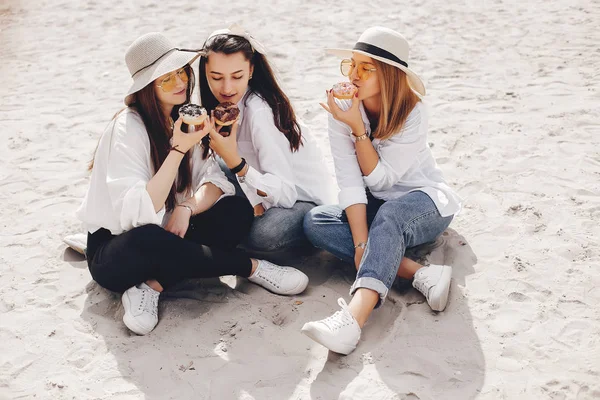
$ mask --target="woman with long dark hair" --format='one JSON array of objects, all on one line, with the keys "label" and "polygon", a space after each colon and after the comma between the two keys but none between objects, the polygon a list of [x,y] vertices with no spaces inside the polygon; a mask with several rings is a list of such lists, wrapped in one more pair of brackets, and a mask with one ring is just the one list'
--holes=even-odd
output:
[{"label": "woman with long dark hair", "polygon": [[301,272],[291,267],[281,267],[265,261],[253,259],[236,247],[248,233],[253,219],[252,209],[246,201],[234,196],[234,188],[223,174],[213,157],[203,158],[199,142],[213,127],[212,119],[205,121],[203,130],[183,133],[178,113],[180,106],[190,100],[194,79],[190,64],[200,55],[195,51],[178,49],[160,33],[150,33],[139,38],[130,45],[125,57],[133,82],[125,98],[126,108],[115,116],[101,137],[94,158],[90,183],[86,196],[77,213],[86,226],[88,233],[86,256],[91,276],[98,284],[112,291],[123,292],[122,299],[125,312],[123,319],[126,327],[143,336],[153,330],[158,321],[158,301],[161,292],[183,279],[216,277],[223,275],[239,275],[277,294],[298,294],[306,288],[309,279]]},{"label": "woman with long dark hair", "polygon": [[199,82],[202,104],[211,112],[220,102],[233,102],[240,110],[240,115],[229,136],[224,138],[216,132],[210,133],[210,146],[222,159],[222,167],[238,189],[238,193],[247,198],[253,207],[256,217],[245,245],[253,250],[271,251],[306,243],[302,223],[305,213],[316,205],[333,203],[335,182],[328,173],[320,150],[308,131],[298,120],[289,99],[282,90],[268,61],[264,47],[238,25],[233,24],[230,28],[213,32],[206,41],[203,51],[207,54],[200,59]]},{"label": "woman with long dark hair", "polygon": [[313,208],[305,217],[305,232],[313,244],[354,265],[358,271],[356,279],[350,290],[352,299],[348,305],[341,297],[338,302],[342,309],[326,319],[305,324],[302,331],[314,340],[335,352],[348,354],[356,348],[363,327],[373,310],[383,303],[396,277],[413,280],[413,286],[425,295],[427,302],[434,311],[443,311],[447,304],[452,268],[447,265],[424,266],[406,257],[405,249],[434,241],[446,229],[461,206],[459,197],[446,183],[427,143],[428,111],[421,99],[425,94],[424,84],[408,66],[408,43],[404,37],[391,29],[375,27],[365,30],[352,50],[334,50],[335,54],[345,57],[340,66],[342,72],[357,87],[353,100],[338,100],[328,90],[328,105],[322,104],[329,113],[329,135],[340,192],[340,204]]}]

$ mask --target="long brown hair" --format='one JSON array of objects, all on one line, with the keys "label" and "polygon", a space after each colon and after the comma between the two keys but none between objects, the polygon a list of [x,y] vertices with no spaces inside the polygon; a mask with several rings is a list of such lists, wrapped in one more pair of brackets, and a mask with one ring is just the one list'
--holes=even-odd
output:
[{"label": "long brown hair", "polygon": [[401,131],[409,115],[413,109],[421,100],[412,90],[409,84],[407,74],[400,69],[388,64],[373,59],[380,85],[381,91],[381,110],[379,114],[377,127],[372,137],[382,140],[388,139]]},{"label": "long brown hair", "polygon": [[[249,83],[250,92],[255,93],[269,105],[273,113],[274,124],[281,133],[288,139],[291,152],[297,151],[302,144],[301,128],[297,122],[296,116],[290,101],[278,84],[273,71],[267,59],[264,55],[254,51],[249,41],[241,36],[223,34],[210,38],[204,46],[203,50],[207,53],[211,51],[228,55],[241,52],[254,68],[253,76]],[[199,71],[199,86],[202,105],[210,111],[214,109],[219,102],[210,90],[206,74],[206,55],[200,58]]]},{"label": "long brown hair", "polygon": [[[168,155],[171,147],[170,142],[172,135],[171,123],[165,116],[160,106],[159,100],[156,96],[154,85],[152,82],[136,93],[134,102],[124,109],[115,114],[113,121],[124,110],[128,108],[136,111],[140,116],[145,126],[149,138],[151,153],[151,157],[154,174],[157,172]],[[176,205],[175,193],[188,192],[192,190],[192,172],[190,155],[191,151],[187,151],[180,164],[176,181],[173,183],[166,201],[166,209],[169,211],[174,209]],[[189,78],[186,94],[186,103],[190,102],[191,96],[195,83],[195,79],[193,70],[188,64],[185,68]],[[174,120],[178,119],[179,105],[173,107],[170,117]],[[89,166],[90,171],[93,167],[93,159]]]}]

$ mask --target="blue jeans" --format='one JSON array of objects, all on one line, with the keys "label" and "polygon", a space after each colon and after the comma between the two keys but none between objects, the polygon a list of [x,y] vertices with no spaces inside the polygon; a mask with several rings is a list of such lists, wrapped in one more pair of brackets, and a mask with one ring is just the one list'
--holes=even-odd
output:
[{"label": "blue jeans", "polygon": [[[451,223],[453,216],[441,217],[435,204],[428,195],[420,191],[414,191],[394,200],[385,201],[375,198],[368,192],[367,219],[369,230],[367,245],[357,273],[357,277],[350,290],[351,296],[358,288],[366,288],[378,292],[380,297],[377,308],[383,303],[397,275],[400,263],[405,254],[407,248],[416,246],[434,241]],[[317,206],[308,212],[304,220],[304,230],[307,237],[314,246],[328,251],[342,260],[354,264],[354,245],[349,224],[344,210],[338,205]]]},{"label": "blue jeans", "polygon": [[[260,217],[255,217],[248,237],[242,242],[243,246],[251,250],[262,252],[268,252],[282,250],[287,248],[308,245],[308,241],[304,233],[303,222],[305,215],[317,205],[315,203],[303,201],[297,201],[292,208],[273,207],[269,209]],[[236,192],[236,196],[247,198],[240,186],[238,181],[220,157],[218,163],[230,182],[234,185]]]}]

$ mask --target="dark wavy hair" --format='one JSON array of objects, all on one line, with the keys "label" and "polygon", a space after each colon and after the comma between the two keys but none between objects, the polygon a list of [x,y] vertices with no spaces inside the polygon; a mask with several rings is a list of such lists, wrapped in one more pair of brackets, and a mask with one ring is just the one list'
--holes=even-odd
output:
[{"label": "dark wavy hair", "polygon": [[[273,71],[265,56],[253,50],[249,41],[241,36],[222,34],[210,38],[204,45],[203,49],[206,53],[211,52],[222,53],[228,55],[241,52],[254,68],[253,76],[249,83],[249,90],[262,98],[270,107],[273,113],[274,123],[278,130],[283,133],[289,142],[291,151],[297,151],[302,144],[302,136],[300,127],[297,121],[296,116],[290,101],[278,84]],[[207,55],[200,58],[199,71],[199,86],[202,104],[209,112],[213,110],[219,102],[210,89],[207,78],[206,69]]]},{"label": "dark wavy hair", "polygon": [[[165,116],[160,106],[159,100],[156,96],[154,85],[150,83],[142,89],[135,93],[135,101],[127,107],[118,112],[113,118],[113,120],[122,112],[128,108],[135,110],[140,116],[145,126],[148,136],[150,144],[152,165],[155,173],[157,172],[168,155],[171,147],[170,140],[172,133],[170,122]],[[166,202],[166,208],[169,212],[174,209],[176,205],[176,201],[175,197],[177,192],[186,192],[192,190],[192,172],[190,154],[188,150],[179,166],[177,177],[172,186]],[[195,78],[194,73],[191,67],[188,65],[184,67],[189,77],[188,85],[186,93],[186,103],[190,102],[193,89],[195,85]],[[173,121],[177,120],[179,116],[178,112],[181,105],[173,106],[171,114]],[[93,167],[93,159],[89,166],[90,171]]]}]

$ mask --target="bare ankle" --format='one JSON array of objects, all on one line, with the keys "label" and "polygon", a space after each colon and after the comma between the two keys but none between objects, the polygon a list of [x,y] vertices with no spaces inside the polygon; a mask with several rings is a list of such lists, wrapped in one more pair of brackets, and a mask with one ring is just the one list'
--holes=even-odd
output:
[{"label": "bare ankle", "polygon": [[408,258],[404,257],[401,261],[397,274],[397,276],[403,279],[412,279],[418,270],[424,267],[424,266]]},{"label": "bare ankle", "polygon": [[145,283],[151,288],[158,292],[162,292],[164,289],[160,283],[158,281],[154,280],[147,280]]},{"label": "bare ankle", "polygon": [[352,315],[356,320],[361,329],[364,326],[370,315],[379,301],[380,296],[377,292],[370,289],[360,288],[355,293],[353,298],[348,306]]},{"label": "bare ankle", "polygon": [[255,272],[258,266],[258,260],[251,258],[251,272],[249,276],[251,277]]}]

